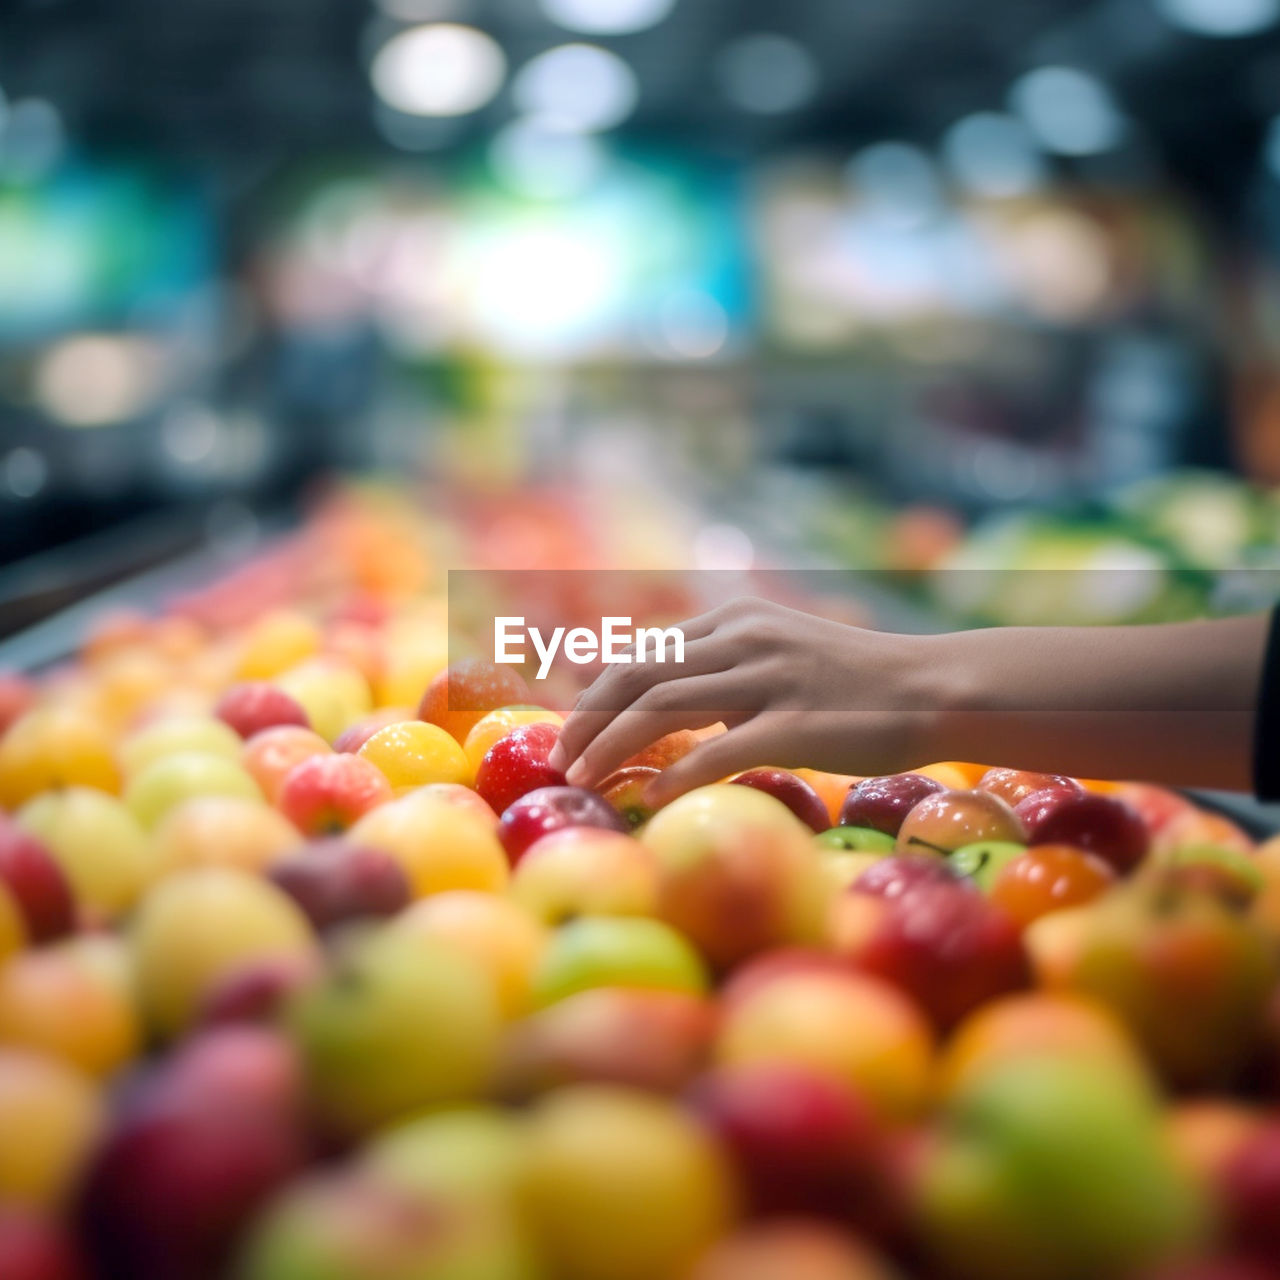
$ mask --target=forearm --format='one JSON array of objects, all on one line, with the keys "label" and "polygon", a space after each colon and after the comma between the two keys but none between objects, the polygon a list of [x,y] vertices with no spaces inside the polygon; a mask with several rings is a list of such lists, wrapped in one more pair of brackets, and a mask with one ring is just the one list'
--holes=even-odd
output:
[{"label": "forearm", "polygon": [[971,631],[930,638],[926,647],[939,682],[938,709],[931,736],[937,758],[961,758],[1075,775],[1147,779],[1168,784],[1248,789],[1252,781],[1254,728],[1270,616],[1255,615],[1241,618],[1139,627],[1099,628],[1007,628]]}]

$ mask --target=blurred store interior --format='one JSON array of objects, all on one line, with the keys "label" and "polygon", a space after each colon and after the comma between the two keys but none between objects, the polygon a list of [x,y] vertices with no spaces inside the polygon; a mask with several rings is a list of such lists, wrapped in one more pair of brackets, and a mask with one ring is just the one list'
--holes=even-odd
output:
[{"label": "blurred store interior", "polygon": [[209,542],[253,541],[333,472],[415,476],[435,494],[592,491],[671,494],[706,516],[692,558],[714,566],[759,553],[908,571],[966,555],[1005,565],[1159,561],[1191,572],[1280,562],[1280,0],[440,0],[7,0],[0,11],[0,630],[9,630],[106,582]]}]

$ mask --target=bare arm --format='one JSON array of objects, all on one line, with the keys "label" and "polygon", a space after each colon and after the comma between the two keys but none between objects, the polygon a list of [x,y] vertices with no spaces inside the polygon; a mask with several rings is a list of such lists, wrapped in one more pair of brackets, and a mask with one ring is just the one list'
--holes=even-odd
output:
[{"label": "bare arm", "polygon": [[666,731],[724,721],[729,732],[709,740],[665,772],[655,786],[657,800],[755,765],[810,766],[851,774],[887,773],[942,759],[963,759],[1086,776],[1145,779],[1169,784],[1247,789],[1251,786],[1253,741],[1269,615],[1142,627],[1090,628],[995,628],[932,636],[901,636],[862,630],[760,601],[737,601],[686,624],[685,664],[612,666],[582,697],[564,726],[555,758],[574,783],[591,785]]}]

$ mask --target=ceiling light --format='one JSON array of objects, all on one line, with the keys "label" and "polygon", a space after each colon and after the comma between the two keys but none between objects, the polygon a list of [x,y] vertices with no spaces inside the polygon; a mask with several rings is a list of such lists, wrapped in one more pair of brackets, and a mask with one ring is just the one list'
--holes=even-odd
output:
[{"label": "ceiling light", "polygon": [[412,28],[392,37],[376,54],[371,69],[372,84],[380,99],[396,110],[414,116],[456,116],[473,112],[488,103],[499,91],[506,73],[506,59],[498,44],[481,30],[457,24],[441,23]]},{"label": "ceiling light", "polygon": [[1195,34],[1213,37],[1238,37],[1258,34],[1273,26],[1280,17],[1280,0],[1156,0],[1156,7],[1170,23]]},{"label": "ceiling light", "polygon": [[675,0],[542,0],[543,11],[550,20],[567,29],[593,35],[614,35],[630,33],[648,29],[665,19],[673,9]]},{"label": "ceiling light", "polygon": [[1124,120],[1106,86],[1096,77],[1078,69],[1062,66],[1046,66],[1028,73],[1016,82],[1010,93],[1011,103],[1039,143],[1050,152],[1072,156],[1092,155],[1113,149],[1122,139],[1125,127]]},{"label": "ceiling light", "polygon": [[634,111],[639,94],[636,77],[629,64],[617,55],[594,45],[575,43],[553,48],[533,58],[517,73],[511,89],[517,110],[541,119],[551,128],[589,131],[608,129],[622,122]]}]

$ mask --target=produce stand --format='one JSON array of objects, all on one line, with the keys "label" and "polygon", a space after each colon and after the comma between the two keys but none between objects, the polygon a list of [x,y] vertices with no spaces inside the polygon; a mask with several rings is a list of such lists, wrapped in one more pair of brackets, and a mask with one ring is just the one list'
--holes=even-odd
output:
[{"label": "produce stand", "polygon": [[[414,506],[344,494],[300,523],[271,516],[234,551],[209,544],[122,579],[0,642],[0,667],[33,674],[47,704],[12,714],[0,754],[0,1068],[19,1046],[45,1056],[0,1072],[0,1120],[12,1126],[47,1093],[64,1125],[49,1142],[64,1164],[30,1175],[53,1245],[84,1252],[108,1279],[307,1280],[311,1251],[342,1260],[341,1280],[378,1280],[391,1222],[408,1257],[442,1259],[409,1276],[541,1280],[544,1250],[570,1275],[614,1280],[735,1280],[742,1256],[778,1249],[787,1280],[801,1280],[834,1220],[877,1256],[873,1279],[1015,1280],[1012,1232],[1024,1211],[1021,1146],[1006,1146],[1004,1123],[1049,1149],[1050,1211],[1091,1202],[1099,1150],[1120,1172],[1060,1246],[1075,1277],[1129,1280],[1128,1265],[1203,1248],[1214,1201],[1199,1139],[1203,1117],[1263,1108],[1278,1066],[1264,1034],[1270,890],[1250,855],[1280,824],[1246,797],[1048,781],[1058,800],[1101,809],[1124,824],[1089,850],[1038,843],[1009,804],[1047,778],[946,761],[849,791],[852,780],[802,769],[682,797],[653,813],[639,784],[696,746],[696,734],[668,734],[592,791],[565,786],[547,761],[558,717],[533,705],[519,676],[481,664],[488,709],[460,722],[467,669],[443,671],[444,603]],[[771,505],[715,503],[705,518],[746,532],[760,565],[886,629],[937,632],[946,621],[879,575],[841,571],[762,516]],[[993,1236],[971,1237],[972,1188],[963,1169],[974,1141],[1002,1164],[984,1212],[1013,1215]],[[1072,909],[1003,874],[1026,858],[1081,895]],[[66,881],[61,906],[12,877],[17,851]],[[46,973],[87,1009],[75,1025],[41,995]],[[1121,982],[1083,966],[1092,946],[1132,967]],[[1073,914],[1088,924],[1078,956],[1052,939]],[[986,834],[955,843],[955,819]],[[438,1213],[464,1214],[442,1238]]]}]

